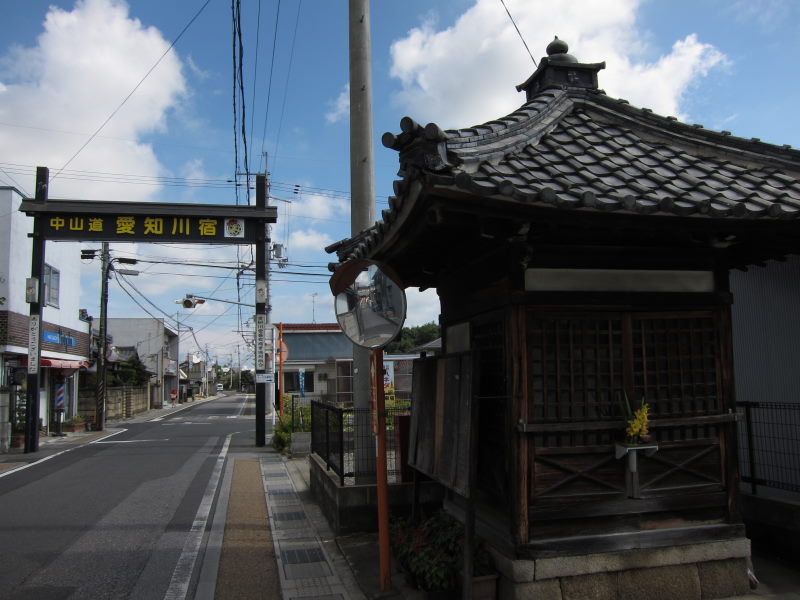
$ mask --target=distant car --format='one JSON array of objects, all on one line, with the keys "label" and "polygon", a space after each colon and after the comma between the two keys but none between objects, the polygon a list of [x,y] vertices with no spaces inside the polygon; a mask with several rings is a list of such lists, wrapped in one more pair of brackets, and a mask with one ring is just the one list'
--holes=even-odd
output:
[{"label": "distant car", "polygon": [[224,389],[224,385],[221,383],[217,383],[216,386],[216,391],[223,391]]}]

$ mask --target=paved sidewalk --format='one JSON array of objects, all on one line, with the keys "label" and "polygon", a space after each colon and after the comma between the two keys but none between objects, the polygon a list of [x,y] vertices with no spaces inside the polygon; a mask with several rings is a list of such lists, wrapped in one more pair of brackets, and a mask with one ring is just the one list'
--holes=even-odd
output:
[{"label": "paved sidewalk", "polygon": [[[281,579],[282,598],[342,598],[338,591],[328,591],[327,582],[342,581],[347,593],[342,597],[357,599],[378,599],[401,598],[407,600],[420,600],[425,597],[424,593],[409,587],[401,575],[393,574],[391,592],[380,592],[379,566],[377,533],[366,533],[335,537],[320,509],[309,493],[309,465],[307,456],[285,459],[274,453],[262,459],[265,476],[265,489],[272,490],[268,497],[273,532],[283,528],[283,537],[298,540],[296,546],[314,548],[313,553],[301,556],[305,560],[319,559],[308,563],[308,571],[292,570],[293,577]],[[792,565],[757,553],[753,558],[754,570],[760,581],[758,588],[749,594],[720,600],[800,600],[800,565]],[[287,518],[276,520],[273,513],[299,514],[302,509],[305,518],[295,531],[299,534],[293,537]],[[276,555],[280,558],[284,551],[295,548],[287,543],[279,547],[276,540]],[[315,578],[314,573],[326,573],[326,578]],[[284,560],[293,560],[291,553]],[[314,545],[313,539],[318,540],[318,545]]]},{"label": "paved sidewalk", "polygon": [[270,523],[280,579],[283,599],[313,598],[323,600],[355,600],[365,598],[343,557],[336,546],[334,537],[318,507],[311,500],[306,481],[296,472],[296,461],[288,461],[274,451],[268,451],[261,460]]}]

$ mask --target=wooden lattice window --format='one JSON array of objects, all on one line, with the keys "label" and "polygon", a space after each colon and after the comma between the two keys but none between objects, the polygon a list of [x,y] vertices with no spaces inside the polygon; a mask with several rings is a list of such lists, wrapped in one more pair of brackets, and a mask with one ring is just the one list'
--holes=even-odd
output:
[{"label": "wooden lattice window", "polygon": [[[625,397],[635,409],[643,397],[650,405],[652,418],[703,416],[721,412],[718,326],[713,312],[654,314],[647,313],[543,314],[531,313],[528,321],[529,421],[540,424],[621,421]],[[536,446],[558,447],[614,443],[617,432],[596,429],[588,432],[576,431],[536,434]],[[670,439],[694,439],[708,436],[709,430],[698,427],[669,431]]]}]

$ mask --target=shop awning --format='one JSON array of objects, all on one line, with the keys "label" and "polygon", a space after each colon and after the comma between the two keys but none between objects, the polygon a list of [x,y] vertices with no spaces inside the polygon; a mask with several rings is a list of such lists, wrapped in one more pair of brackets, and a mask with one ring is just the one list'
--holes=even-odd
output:
[{"label": "shop awning", "polygon": [[[89,362],[87,361],[66,360],[45,358],[40,358],[40,367],[46,367],[62,369],[70,369],[89,368]],[[23,357],[21,361],[21,366],[27,366],[28,364],[27,357]]]}]

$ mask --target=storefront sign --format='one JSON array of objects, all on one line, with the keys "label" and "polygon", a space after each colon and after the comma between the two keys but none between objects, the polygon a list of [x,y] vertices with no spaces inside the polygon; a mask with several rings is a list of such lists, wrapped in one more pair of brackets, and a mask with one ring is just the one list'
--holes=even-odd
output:
[{"label": "storefront sign", "polygon": [[42,335],[42,341],[71,347],[77,346],[77,342],[75,338],[58,333],[45,330]]}]

